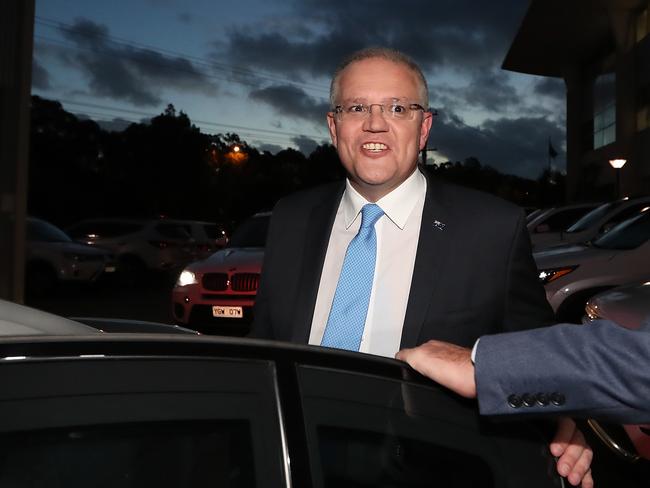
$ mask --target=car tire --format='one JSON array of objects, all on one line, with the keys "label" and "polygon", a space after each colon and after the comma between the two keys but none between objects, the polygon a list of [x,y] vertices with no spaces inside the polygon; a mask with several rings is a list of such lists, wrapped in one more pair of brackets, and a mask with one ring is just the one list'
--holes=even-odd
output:
[{"label": "car tire", "polygon": [[41,262],[28,263],[25,275],[25,289],[28,296],[40,298],[52,293],[56,289],[58,282],[58,278],[56,272],[49,264]]}]

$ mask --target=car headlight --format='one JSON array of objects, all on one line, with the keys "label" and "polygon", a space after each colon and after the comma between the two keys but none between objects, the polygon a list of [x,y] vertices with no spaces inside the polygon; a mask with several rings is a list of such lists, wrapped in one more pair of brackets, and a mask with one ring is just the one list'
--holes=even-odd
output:
[{"label": "car headlight", "polygon": [[183,270],[177,279],[176,286],[185,286],[198,283],[195,273],[191,271],[187,270]]},{"label": "car headlight", "polygon": [[575,265],[573,266],[569,266],[539,270],[539,279],[544,285],[549,283],[562,277],[574,271],[579,266]]}]

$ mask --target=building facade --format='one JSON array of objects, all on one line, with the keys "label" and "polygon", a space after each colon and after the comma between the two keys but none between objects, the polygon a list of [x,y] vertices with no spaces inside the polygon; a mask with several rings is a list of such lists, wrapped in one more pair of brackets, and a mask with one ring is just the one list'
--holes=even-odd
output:
[{"label": "building facade", "polygon": [[[532,0],[503,64],[505,70],[564,79],[566,90],[567,200],[608,199],[618,196],[650,195],[650,16],[648,0]],[[621,169],[614,169],[609,162],[615,159],[623,159],[627,161]]]}]

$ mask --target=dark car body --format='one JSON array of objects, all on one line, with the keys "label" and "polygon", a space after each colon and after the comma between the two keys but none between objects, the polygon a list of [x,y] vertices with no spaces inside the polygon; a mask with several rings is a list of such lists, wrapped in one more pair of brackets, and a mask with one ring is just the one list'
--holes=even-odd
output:
[{"label": "dark car body", "polygon": [[490,487],[561,487],[542,429],[533,423],[494,423],[478,416],[474,402],[463,400],[427,381],[397,361],[354,353],[260,341],[190,336],[93,334],[85,336],[39,336],[0,339],[0,486],[90,486],[187,487],[192,486],[273,487],[412,487],[421,486]]}]

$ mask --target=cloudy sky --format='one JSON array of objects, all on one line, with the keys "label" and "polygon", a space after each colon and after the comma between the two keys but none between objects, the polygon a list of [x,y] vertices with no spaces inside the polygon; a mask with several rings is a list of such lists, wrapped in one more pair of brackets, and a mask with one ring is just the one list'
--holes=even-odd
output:
[{"label": "cloudy sky", "polygon": [[500,171],[535,178],[546,167],[549,137],[559,154],[553,167],[564,169],[565,88],[561,81],[506,72],[499,69],[529,2],[522,0],[430,0],[284,0],[36,0],[33,93],[61,101],[67,110],[95,119],[105,127],[116,130],[158,114],[170,103],[185,112],[202,131],[210,133],[235,132],[257,149],[275,152],[288,146],[308,154],[318,144],[328,141],[325,120],[330,76],[340,60],[355,49],[375,45],[395,47],[412,56],[424,69],[431,94],[430,105],[438,111],[429,142],[433,162],[456,161],[472,156]]}]

